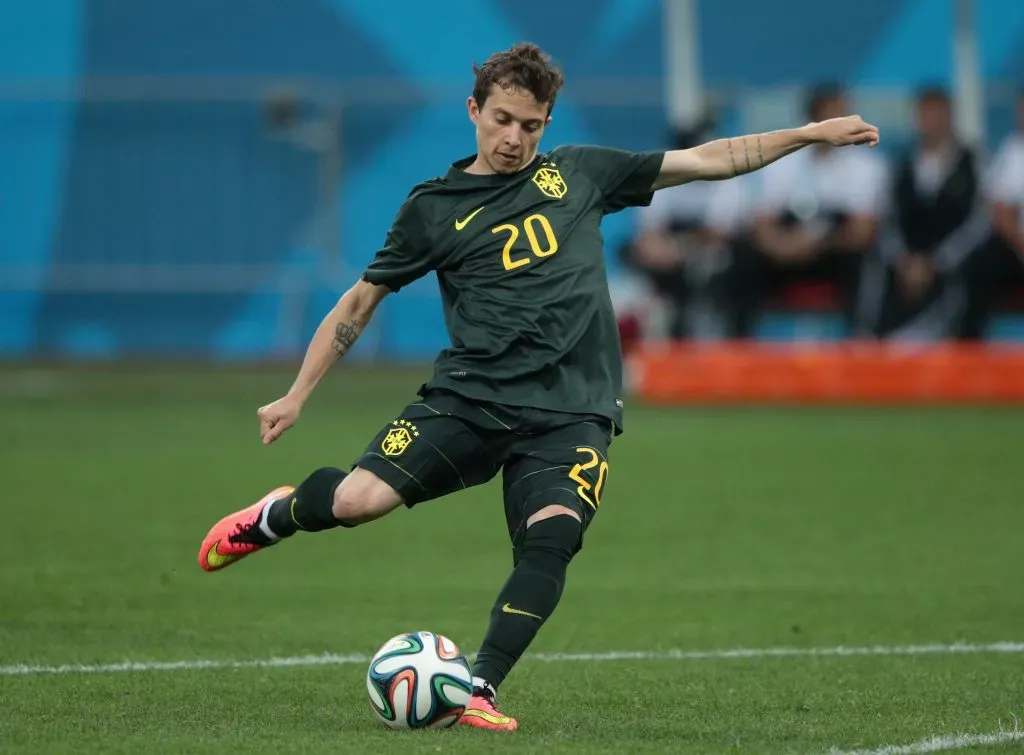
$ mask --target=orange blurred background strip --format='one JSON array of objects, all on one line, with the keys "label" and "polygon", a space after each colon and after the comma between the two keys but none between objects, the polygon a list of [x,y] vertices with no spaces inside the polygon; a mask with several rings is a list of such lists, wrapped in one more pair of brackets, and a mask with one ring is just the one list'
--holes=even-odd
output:
[{"label": "orange blurred background strip", "polygon": [[628,358],[635,393],[647,401],[662,403],[863,403],[867,404],[904,403],[973,403],[1024,404],[1024,348],[1018,346],[942,344],[936,345],[878,344],[869,343],[803,344],[728,343],[724,344],[672,344],[639,346]]}]

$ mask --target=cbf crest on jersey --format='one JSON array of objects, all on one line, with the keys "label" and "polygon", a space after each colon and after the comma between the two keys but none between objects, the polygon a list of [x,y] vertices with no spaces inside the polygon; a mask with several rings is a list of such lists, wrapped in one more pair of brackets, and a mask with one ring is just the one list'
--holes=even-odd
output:
[{"label": "cbf crest on jersey", "polygon": [[537,170],[532,179],[533,183],[539,188],[542,193],[549,197],[556,199],[561,199],[567,192],[567,186],[559,171],[555,167],[542,166]]}]

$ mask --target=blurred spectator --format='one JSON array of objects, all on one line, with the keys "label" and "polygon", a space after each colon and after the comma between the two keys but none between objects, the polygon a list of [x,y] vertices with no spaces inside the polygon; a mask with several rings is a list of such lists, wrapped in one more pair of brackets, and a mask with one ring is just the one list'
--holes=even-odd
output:
[{"label": "blurred spectator", "polygon": [[[828,282],[837,289],[837,304],[843,311],[848,327],[852,328],[856,297],[864,256],[876,248],[885,181],[885,164],[879,156],[865,148],[838,149],[825,144],[809,147],[777,162],[761,171],[761,189],[756,211],[754,231],[748,243],[736,245],[732,267],[728,270],[728,298],[732,313],[731,336],[750,338],[756,317],[766,301],[796,282]],[[813,89],[807,104],[806,115],[813,122],[850,114],[843,90],[834,84]]]},{"label": "blurred spectator", "polygon": [[[637,236],[622,249],[622,260],[625,265],[646,280],[649,288],[660,299],[665,311],[664,335],[674,339],[697,337],[715,338],[723,336],[724,322],[713,306],[716,299],[709,292],[718,282],[718,276],[729,264],[729,247],[748,216],[749,190],[744,178],[718,182],[694,182],[661,190],[655,194],[650,205],[638,210]],[[707,121],[694,130],[676,132],[674,149],[690,148],[711,139],[711,122]]]},{"label": "blurred spectator", "polygon": [[1004,141],[994,159],[988,178],[987,192],[993,204],[992,215],[993,232],[984,248],[968,260],[964,273],[968,296],[968,304],[960,336],[967,339],[977,339],[982,337],[992,310],[1002,296],[1010,290],[1024,287],[1024,90],[1018,95],[1016,116],[1018,130]]},{"label": "blurred spectator", "polygon": [[872,263],[876,274],[866,274],[862,302],[875,336],[932,340],[954,336],[965,305],[964,290],[960,275],[969,256],[980,248],[989,230],[989,216],[982,187],[977,155],[958,141],[954,130],[951,98],[945,90],[936,87],[923,89],[917,96],[915,107],[916,140],[898,164],[891,194],[891,216],[878,259]]}]

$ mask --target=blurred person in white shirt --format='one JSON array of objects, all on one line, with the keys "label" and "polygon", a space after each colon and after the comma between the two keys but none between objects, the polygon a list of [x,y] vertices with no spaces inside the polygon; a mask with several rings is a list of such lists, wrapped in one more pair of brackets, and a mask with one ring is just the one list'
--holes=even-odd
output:
[{"label": "blurred person in white shirt", "polygon": [[[723,297],[713,290],[721,272],[729,266],[732,242],[750,226],[752,197],[751,178],[745,176],[729,181],[699,181],[668,188],[655,194],[651,204],[638,210],[636,235],[621,251],[621,258],[626,267],[648,281],[649,289],[660,298],[666,314],[663,335],[673,339],[722,337],[725,330],[724,321],[714,303]],[[675,134],[676,149],[685,149],[698,144],[710,136],[711,121],[707,121],[696,129]]]},{"label": "blurred person in white shirt", "polygon": [[[848,332],[854,330],[857,295],[865,256],[876,251],[887,179],[884,159],[868,151],[844,151],[825,145],[816,145],[762,171],[751,243],[737,245],[728,275],[732,320],[731,335],[742,338],[751,337],[758,315],[768,300],[796,282],[828,282],[836,287]],[[848,110],[844,91],[838,85],[823,85],[811,91],[806,111],[811,122],[825,120]]]}]

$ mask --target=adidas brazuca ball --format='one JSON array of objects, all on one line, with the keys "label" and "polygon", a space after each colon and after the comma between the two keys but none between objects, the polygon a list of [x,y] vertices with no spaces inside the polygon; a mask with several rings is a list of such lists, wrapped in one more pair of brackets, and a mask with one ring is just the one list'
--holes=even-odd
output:
[{"label": "adidas brazuca ball", "polygon": [[424,631],[400,634],[386,642],[371,659],[367,673],[366,682],[371,705],[381,720],[392,729],[444,728],[455,724],[464,712],[472,694],[472,677],[469,663],[454,642],[442,635]]}]

